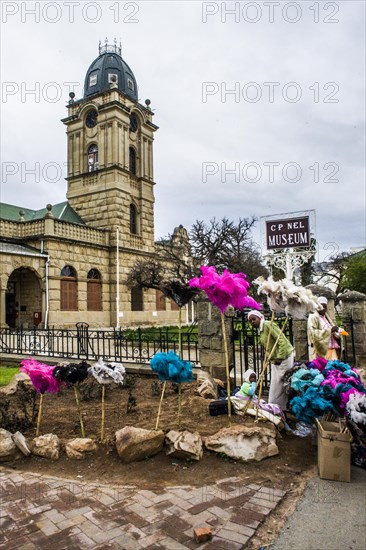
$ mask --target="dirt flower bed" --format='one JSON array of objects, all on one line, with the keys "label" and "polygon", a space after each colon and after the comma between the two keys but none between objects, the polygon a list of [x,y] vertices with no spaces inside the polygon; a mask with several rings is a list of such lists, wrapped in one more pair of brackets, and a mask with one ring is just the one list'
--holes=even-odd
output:
[{"label": "dirt flower bed", "polygon": [[[98,451],[81,461],[68,459],[63,451],[59,460],[54,462],[33,456],[12,463],[13,468],[63,477],[103,483],[133,484],[140,486],[163,485],[210,484],[223,477],[239,476],[245,481],[293,491],[316,465],[316,447],[312,445],[311,438],[299,438],[292,435],[278,434],[279,455],[258,462],[243,464],[206,450],[200,462],[177,460],[167,456],[163,452],[147,460],[125,465],[119,460],[114,444],[114,433],[127,425],[154,430],[161,389],[161,385],[156,378],[143,375],[128,375],[126,387],[107,386],[105,406],[106,416],[105,428],[106,442],[98,447]],[[63,388],[58,395],[45,394],[40,434],[54,433],[62,440],[81,436],[73,389]],[[182,385],[182,428],[199,432],[203,437],[212,434],[229,425],[227,416],[210,417],[208,413],[209,401],[197,396],[196,383]],[[92,379],[87,379],[80,388],[81,404],[87,437],[99,439],[101,415],[101,387]],[[177,387],[168,383],[162,408],[159,428],[165,431],[178,428],[177,412],[178,408]],[[9,412],[19,408],[18,393],[0,398],[0,407],[7,399]],[[232,423],[252,425],[254,419],[232,415]],[[35,423],[21,431],[31,440],[35,435]]]}]

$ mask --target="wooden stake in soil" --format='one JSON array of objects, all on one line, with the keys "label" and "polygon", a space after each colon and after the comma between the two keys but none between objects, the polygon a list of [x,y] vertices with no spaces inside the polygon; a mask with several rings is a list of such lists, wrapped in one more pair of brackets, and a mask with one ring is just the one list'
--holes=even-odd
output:
[{"label": "wooden stake in soil", "polygon": [[179,383],[178,386],[178,428],[180,431],[181,427],[181,383]]},{"label": "wooden stake in soil", "polygon": [[104,440],[104,434],[105,416],[105,385],[102,385],[102,409],[101,428],[101,437],[100,437],[102,444]]},{"label": "wooden stake in soil", "polygon": [[[263,368],[262,372],[265,372],[267,362],[268,354],[269,343],[271,334],[272,327],[274,320],[274,311],[272,311],[272,314],[269,329],[266,345],[264,359],[263,364]],[[264,375],[259,377],[259,388],[257,405],[256,412],[256,417],[255,421],[258,422],[259,402],[259,400],[262,394],[262,390]]]},{"label": "wooden stake in soil", "polygon": [[225,367],[226,371],[227,387],[228,405],[228,409],[229,425],[231,422],[231,410],[230,389],[230,379],[229,362],[228,351],[226,334],[225,325],[225,317],[223,313],[221,313],[222,329],[224,345],[225,359]]},{"label": "wooden stake in soil", "polygon": [[81,430],[82,437],[84,438],[86,437],[85,432],[85,430],[82,416],[80,404],[79,397],[78,389],[76,385],[74,385],[74,391],[77,408],[79,414],[79,418]]},{"label": "wooden stake in soil", "polygon": [[157,417],[156,421],[155,430],[159,429],[158,428],[160,417],[161,410],[162,404],[162,403],[164,396],[166,385],[166,380],[163,384],[161,396],[159,405]]},{"label": "wooden stake in soil", "polygon": [[41,420],[42,412],[42,407],[44,394],[42,392],[40,395],[40,402],[38,414],[36,430],[36,437],[40,436],[39,435],[40,424]]},{"label": "wooden stake in soil", "polygon": [[178,346],[178,354],[181,359],[183,359],[182,352],[182,332],[181,328],[182,322],[181,315],[182,317],[182,309],[183,308],[179,307],[179,315],[178,334],[178,339],[179,337]]},{"label": "wooden stake in soil", "polygon": [[288,321],[288,320],[287,316],[286,319],[284,323],[272,349],[267,358],[267,360],[266,364],[264,364],[261,375],[260,376],[260,389],[258,395],[258,401],[257,410],[256,423],[258,420],[258,409],[261,396],[262,387],[263,383],[264,375],[270,363],[273,354],[275,350],[280,338],[283,334]]}]

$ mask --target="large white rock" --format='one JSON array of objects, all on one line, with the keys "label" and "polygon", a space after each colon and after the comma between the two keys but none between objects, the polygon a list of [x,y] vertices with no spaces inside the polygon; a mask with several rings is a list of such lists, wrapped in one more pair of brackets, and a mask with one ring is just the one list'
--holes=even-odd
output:
[{"label": "large white rock", "polygon": [[267,457],[277,455],[279,452],[276,442],[276,435],[274,430],[261,426],[252,427],[235,425],[221,430],[212,436],[205,438],[205,445],[207,449],[220,453],[224,453],[231,458],[237,460],[244,462],[253,461],[259,461]]},{"label": "large white rock", "polygon": [[77,459],[81,459],[85,457],[86,453],[95,451],[97,448],[96,442],[89,438],[76,438],[66,442],[65,446],[65,450],[68,458]]},{"label": "large white rock", "polygon": [[45,434],[47,435],[40,436],[33,439],[32,453],[38,456],[55,460],[59,459],[60,441],[57,435],[53,434]]},{"label": "large white rock", "polygon": [[186,430],[180,431],[171,430],[166,435],[165,442],[167,446],[167,454],[177,458],[190,459],[198,461],[202,458],[203,452],[203,448],[201,436],[198,432],[193,433]]},{"label": "large white rock", "polygon": [[30,456],[31,452],[29,448],[27,440],[21,432],[17,431],[16,433],[12,435],[12,437],[13,441],[16,446],[25,456]]},{"label": "large white rock", "polygon": [[116,432],[116,446],[118,454],[122,461],[126,463],[142,460],[156,454],[162,450],[164,441],[164,433],[160,430],[147,430],[130,426],[127,426]]},{"label": "large white rock", "polygon": [[12,439],[12,434],[8,431],[4,429],[0,429],[0,462],[4,462],[6,461],[13,460],[18,457],[18,450]]},{"label": "large white rock", "polygon": [[27,374],[23,372],[19,372],[19,373],[15,375],[7,385],[0,388],[0,393],[7,395],[10,395],[16,393],[18,386],[19,382],[23,382],[30,385],[31,383],[29,376]]}]

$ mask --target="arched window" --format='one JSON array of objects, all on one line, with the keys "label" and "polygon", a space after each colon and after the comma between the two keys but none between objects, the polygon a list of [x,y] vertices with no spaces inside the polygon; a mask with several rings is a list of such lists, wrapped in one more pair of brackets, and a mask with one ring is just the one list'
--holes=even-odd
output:
[{"label": "arched window", "polygon": [[98,170],[99,165],[98,158],[98,147],[95,143],[88,148],[88,172],[92,172]]},{"label": "arched window", "polygon": [[165,311],[166,309],[166,297],[162,291],[158,290],[156,290],[156,310],[159,311]]},{"label": "arched window", "polygon": [[130,233],[134,235],[137,235],[138,231],[137,230],[137,212],[136,208],[134,204],[130,204]]},{"label": "arched window", "polygon": [[102,311],[102,285],[101,274],[97,269],[93,268],[88,272],[87,279],[87,311]]},{"label": "arched window", "polygon": [[135,287],[131,289],[131,311],[143,311],[143,289],[140,287]]},{"label": "arched window", "polygon": [[129,165],[130,173],[134,175],[136,175],[136,152],[134,148],[130,146],[129,151]]},{"label": "arched window", "polygon": [[73,267],[67,265],[61,270],[60,299],[60,309],[66,311],[74,311],[78,310],[77,295],[77,280],[76,273]]}]

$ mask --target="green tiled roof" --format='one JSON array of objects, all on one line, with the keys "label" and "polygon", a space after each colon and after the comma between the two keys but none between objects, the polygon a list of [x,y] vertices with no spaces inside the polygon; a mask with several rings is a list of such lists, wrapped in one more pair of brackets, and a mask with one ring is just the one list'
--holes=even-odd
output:
[{"label": "green tiled roof", "polygon": [[[44,217],[47,212],[47,207],[39,210],[33,210],[22,207],[4,203],[0,203],[0,218],[11,221],[19,221],[19,212],[21,209],[24,213],[24,221],[30,221],[44,218]],[[85,223],[82,219],[72,208],[67,201],[63,202],[52,206],[52,213],[55,219],[56,219],[73,223],[85,225]]]}]

